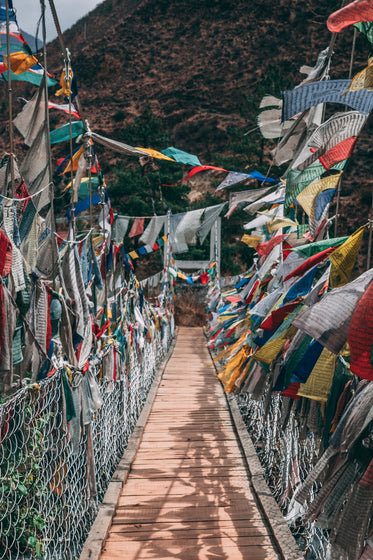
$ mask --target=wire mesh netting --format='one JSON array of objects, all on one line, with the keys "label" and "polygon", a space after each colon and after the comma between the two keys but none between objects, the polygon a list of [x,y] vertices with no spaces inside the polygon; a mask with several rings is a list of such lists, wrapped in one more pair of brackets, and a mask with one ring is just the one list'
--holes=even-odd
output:
[{"label": "wire mesh netting", "polygon": [[[93,372],[98,383],[101,406],[94,414],[91,423],[86,420],[82,407],[82,417],[77,419],[79,427],[78,431],[69,423],[64,390],[62,369],[39,384],[24,387],[0,406],[0,559],[40,559],[53,560],[78,558],[89,530],[94,520],[110,480],[122,456],[151,386],[156,371],[168,350],[174,334],[174,324],[172,319],[170,324],[163,325],[152,341],[145,340],[142,347],[133,345],[128,362],[126,375],[120,376],[114,381],[103,377],[100,359],[93,361]],[[73,378],[73,386],[78,387],[84,377],[78,371]]]},{"label": "wire mesh netting", "polygon": [[[286,409],[286,400],[279,394],[271,394],[269,388],[262,398],[258,400],[253,398],[249,393],[241,393],[236,396],[242,416],[255,447],[262,465],[266,481],[284,515],[286,515],[295,489],[300,483],[304,481],[316,462],[321,444],[314,432],[305,433],[300,415]],[[300,548],[304,553],[306,560],[326,560],[329,545],[328,532],[322,530],[313,523],[298,522],[290,523],[290,528]]]}]

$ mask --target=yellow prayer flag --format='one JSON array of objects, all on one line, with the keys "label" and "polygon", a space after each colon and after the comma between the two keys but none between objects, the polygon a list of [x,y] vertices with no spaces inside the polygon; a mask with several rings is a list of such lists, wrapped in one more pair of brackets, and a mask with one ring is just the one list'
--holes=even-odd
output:
[{"label": "yellow prayer flag", "polygon": [[273,220],[266,223],[268,230],[272,233],[283,227],[297,226],[299,225],[297,222],[287,218],[277,218]]},{"label": "yellow prayer flag", "polygon": [[167,160],[172,162],[175,163],[175,160],[153,149],[148,148],[136,147],[136,149],[140,150],[147,153],[153,158],[163,160]]},{"label": "yellow prayer flag", "polygon": [[297,395],[299,396],[308,398],[322,402],[327,402],[335,370],[337,355],[324,348],[321,353],[306,383],[301,383]]},{"label": "yellow prayer flag", "polygon": [[162,237],[162,241],[163,239],[164,243],[168,243],[168,236],[167,234],[163,236]]},{"label": "yellow prayer flag", "polygon": [[338,183],[342,174],[342,171],[337,174],[333,175],[320,179],[316,180],[311,183],[304,189],[299,194],[296,199],[301,205],[303,209],[311,219],[315,220],[315,206],[316,200],[319,195],[326,190],[333,189],[337,188]]},{"label": "yellow prayer flag", "polygon": [[129,254],[130,257],[134,260],[138,258],[139,258],[139,256],[136,251],[131,251]]},{"label": "yellow prayer flag", "polygon": [[332,263],[330,274],[330,284],[332,288],[343,286],[348,282],[358,254],[364,233],[365,226],[362,226],[355,232],[328,257]]},{"label": "yellow prayer flag", "polygon": [[262,239],[261,237],[244,234],[241,239],[242,242],[248,245],[253,247],[255,249],[260,242],[261,244]]},{"label": "yellow prayer flag", "polygon": [[178,277],[184,280],[188,279],[187,278],[187,276],[181,272],[179,271],[178,270],[177,275]]},{"label": "yellow prayer flag", "polygon": [[362,89],[366,89],[369,91],[373,91],[373,57],[368,59],[368,66],[354,76],[352,79],[349,88],[341,95],[343,96],[349,92],[358,91]]},{"label": "yellow prayer flag", "polygon": [[[10,55],[10,67],[14,74],[18,75],[21,74],[39,62],[33,55],[25,53],[22,51],[18,52],[12,53]],[[7,61],[7,55],[4,55],[3,60],[4,65],[7,69],[8,66]]]},{"label": "yellow prayer flag", "polygon": [[267,343],[258,350],[256,352],[253,356],[255,360],[268,364],[270,364],[277,356],[283,347],[286,341],[293,338],[297,331],[297,329],[295,326],[291,325],[283,334],[273,340],[268,341]]}]

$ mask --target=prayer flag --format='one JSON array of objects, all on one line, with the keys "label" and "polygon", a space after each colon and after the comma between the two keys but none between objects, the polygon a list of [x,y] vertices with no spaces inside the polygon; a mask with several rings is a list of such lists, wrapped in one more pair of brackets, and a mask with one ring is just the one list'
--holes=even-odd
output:
[{"label": "prayer flag", "polygon": [[139,217],[135,218],[135,219],[131,229],[129,233],[129,237],[131,238],[142,234],[144,230],[144,222],[145,218]]},{"label": "prayer flag", "polygon": [[336,363],[336,355],[325,348],[324,348],[310,375],[305,383],[301,383],[297,393],[299,397],[304,397],[322,402],[327,402],[334,375]]},{"label": "prayer flag", "polygon": [[241,239],[242,242],[256,249],[256,248],[258,245],[262,240],[262,238],[260,237],[244,234]]},{"label": "prayer flag", "polygon": [[188,165],[201,166],[201,162],[199,160],[197,156],[188,153],[173,147],[169,147],[161,151],[161,153],[173,159],[174,161]]},{"label": "prayer flag", "polygon": [[298,223],[288,218],[283,218],[279,217],[281,218],[276,218],[273,220],[268,221],[266,224],[268,228],[269,232],[274,232],[284,227],[290,227],[295,226],[295,228],[298,224]]},{"label": "prayer flag", "polygon": [[373,279],[373,269],[370,269],[355,280],[344,286],[332,290],[324,295],[321,300],[299,314],[293,321],[293,325],[317,340],[332,352],[338,354],[341,350],[346,342],[351,320],[356,307],[360,299],[369,286]]},{"label": "prayer flag", "polygon": [[352,78],[351,83],[348,89],[343,94],[353,91],[358,91],[362,89],[366,89],[371,92],[373,88],[373,58],[369,58],[368,62],[369,62],[368,66],[363,69]]},{"label": "prayer flag", "polygon": [[207,170],[214,170],[218,171],[229,172],[228,171],[222,168],[214,166],[196,166],[191,170],[183,180],[183,183],[187,181],[193,176],[197,173]]},{"label": "prayer flag", "polygon": [[139,258],[139,256],[136,251],[131,251],[129,254],[130,257],[134,260],[138,258]]},{"label": "prayer flag", "polygon": [[347,159],[351,157],[356,143],[358,138],[359,137],[355,136],[342,141],[319,157],[320,162],[326,170],[328,170],[338,163]]},{"label": "prayer flag", "polygon": [[372,344],[373,338],[373,285],[372,282],[358,304],[352,317],[348,334],[348,341],[351,353],[350,366],[351,372],[364,379],[373,380]]},{"label": "prayer flag", "polygon": [[134,149],[140,150],[143,152],[147,153],[149,156],[156,159],[165,160],[173,162],[175,161],[171,158],[165,155],[164,154],[153,149],[147,148],[137,147]]},{"label": "prayer flag", "polygon": [[358,254],[364,233],[365,226],[362,226],[353,234],[337,249],[329,256],[332,265],[330,273],[330,279],[331,287],[334,288],[342,286],[348,282]]},{"label": "prayer flag", "polygon": [[292,248],[292,250],[301,256],[305,257],[310,257],[320,252],[321,251],[330,247],[336,247],[340,245],[346,241],[350,236],[341,237],[326,239],[312,243],[307,244]]},{"label": "prayer flag", "polygon": [[323,81],[307,83],[294,89],[281,92],[283,100],[282,116],[282,120],[285,121],[297,114],[319,104],[329,102],[347,105],[365,115],[369,114],[373,107],[373,96],[366,90],[362,90],[349,92],[342,96],[342,95],[350,86],[352,80],[323,80]]},{"label": "prayer flag", "polygon": [[373,21],[373,0],[356,0],[350,3],[333,13],[328,17],[327,24],[328,29],[333,33],[340,33],[344,28],[359,22],[369,22]]},{"label": "prayer flag", "polygon": [[342,172],[335,175],[328,176],[315,181],[310,184],[299,193],[296,199],[310,218],[314,220],[315,218],[315,205],[317,197],[324,191],[331,189],[336,189],[340,179]]}]

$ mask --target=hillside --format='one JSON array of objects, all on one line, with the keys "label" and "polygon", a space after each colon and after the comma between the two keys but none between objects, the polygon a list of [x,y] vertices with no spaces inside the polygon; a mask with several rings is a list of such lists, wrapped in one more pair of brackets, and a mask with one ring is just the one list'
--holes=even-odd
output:
[{"label": "hillside", "polygon": [[[270,164],[269,153],[272,143],[262,139],[258,132],[244,137],[245,132],[255,128],[259,101],[265,93],[280,94],[281,89],[292,87],[301,81],[300,66],[304,64],[313,65],[319,52],[327,46],[330,38],[326,25],[327,16],[341,5],[339,0],[279,0],[275,3],[269,0],[236,1],[218,0],[106,0],[63,35],[72,55],[73,66],[78,76],[81,102],[85,115],[94,131],[127,141],[123,131],[146,108],[160,118],[173,145],[198,155],[204,164],[230,165],[230,169],[243,171],[256,168],[265,172]],[[368,172],[371,148],[369,140],[372,124],[366,127],[343,181],[341,227],[350,231],[361,219],[361,215],[368,216],[371,182]],[[353,32],[350,27],[337,37],[330,78],[347,77]],[[369,44],[358,33],[353,73],[364,67],[369,51]],[[59,76],[62,66],[59,43],[55,41],[48,46],[49,70]],[[120,160],[114,154],[105,153],[103,159],[104,171]],[[272,176],[281,177],[282,170],[271,168]],[[6,104],[2,101],[2,118],[6,119]],[[156,149],[163,149],[165,145],[152,145]],[[199,189],[198,179],[194,188]]]}]

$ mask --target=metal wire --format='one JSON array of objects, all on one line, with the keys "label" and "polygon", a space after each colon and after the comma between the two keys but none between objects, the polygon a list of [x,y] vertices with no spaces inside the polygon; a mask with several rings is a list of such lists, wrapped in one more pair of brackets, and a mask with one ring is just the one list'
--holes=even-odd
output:
[{"label": "metal wire", "polygon": [[[286,515],[290,502],[296,487],[306,478],[316,462],[319,450],[320,442],[314,433],[310,433],[305,437],[299,437],[302,426],[302,418],[291,411],[284,430],[281,421],[281,411],[283,404],[281,395],[277,394],[269,395],[269,387],[260,400],[256,400],[248,393],[239,393],[236,398],[244,421],[252,439],[261,462],[267,483],[284,515]],[[325,560],[328,556],[328,549],[330,545],[327,532],[322,530],[313,523],[302,523],[298,521],[289,526],[300,548],[304,552],[306,560]]]},{"label": "metal wire", "polygon": [[[87,428],[80,439],[78,450],[74,447],[66,424],[63,393],[62,371],[58,371],[50,378],[37,385],[22,388],[12,397],[0,405],[0,559],[23,560],[38,558],[48,560],[74,560],[78,558],[89,530],[94,520],[110,480],[126,447],[158,367],[167,352],[174,335],[174,323],[172,319],[169,324],[164,324],[151,341],[146,339],[141,347],[133,343],[128,364],[128,380],[126,374],[115,382],[100,376],[100,359],[96,360],[95,371],[103,403],[101,408],[96,411],[91,427],[91,439]],[[93,453],[97,495],[92,496],[89,480],[89,454]]]}]

